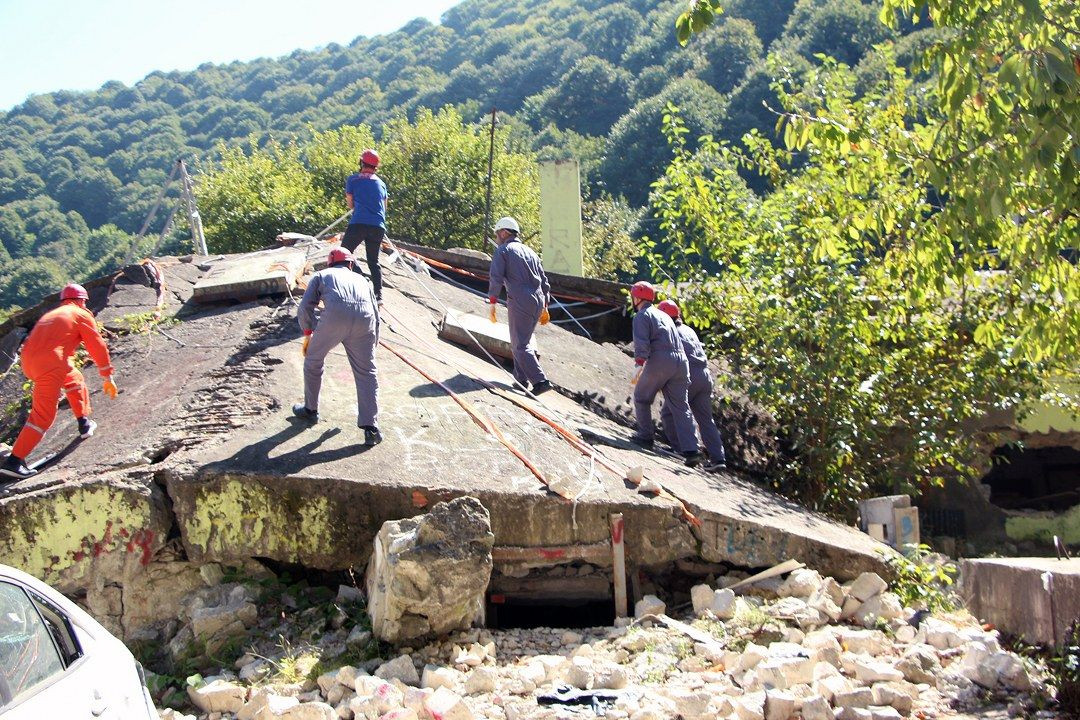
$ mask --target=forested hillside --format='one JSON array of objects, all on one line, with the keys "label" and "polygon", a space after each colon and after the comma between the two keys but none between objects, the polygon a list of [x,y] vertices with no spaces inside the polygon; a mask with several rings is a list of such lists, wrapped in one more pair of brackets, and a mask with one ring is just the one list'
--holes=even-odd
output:
[{"label": "forested hillside", "polygon": [[[95,275],[121,262],[176,157],[185,157],[196,169],[216,161],[218,142],[240,147],[251,135],[264,144],[270,137],[284,141],[344,125],[369,124],[378,140],[384,126],[402,113],[413,119],[420,108],[455,107],[465,122],[482,122],[485,111],[497,106],[517,143],[542,155],[574,155],[582,161],[588,194],[620,196],[640,208],[671,155],[661,134],[661,117],[667,101],[680,106],[691,137],[707,132],[732,140],[755,127],[771,135],[776,118],[761,102],[776,106],[765,65],[767,52],[778,52],[795,65],[823,52],[873,75],[875,68],[858,66],[867,48],[896,34],[877,20],[878,7],[855,0],[732,0],[717,26],[680,48],[673,30],[676,17],[686,6],[681,0],[466,0],[446,13],[438,26],[418,19],[395,33],[254,62],[202,66],[190,72],[154,72],[132,87],[114,81],[93,92],[57,92],[35,96],[0,116],[0,308],[30,305],[64,281]],[[901,38],[896,54],[903,64],[921,40],[918,33]],[[147,238],[140,250],[149,251],[157,238]],[[395,170],[388,166],[384,172],[392,186]]]}]

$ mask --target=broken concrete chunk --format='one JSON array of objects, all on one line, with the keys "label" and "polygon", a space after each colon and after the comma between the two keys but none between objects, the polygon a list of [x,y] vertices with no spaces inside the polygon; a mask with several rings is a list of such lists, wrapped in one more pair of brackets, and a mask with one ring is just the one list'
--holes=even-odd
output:
[{"label": "broken concrete chunk", "polygon": [[[416,686],[420,684],[420,677],[409,655],[402,655],[379,666],[374,673],[375,677],[387,681],[396,679],[407,685]],[[361,693],[361,688],[357,685],[357,691]]]},{"label": "broken concrete chunk", "polygon": [[886,662],[875,661],[868,658],[856,658],[853,662],[854,677],[861,683],[870,684],[877,682],[892,682],[904,680],[902,672]]},{"label": "broken concrete chunk", "polygon": [[464,496],[450,502],[436,503],[426,515],[384,523],[375,539],[374,550],[366,578],[372,629],[380,639],[397,644],[413,639],[467,628],[482,615],[484,596],[491,577],[493,536],[488,512],[476,498]]},{"label": "broken concrete chunk", "polygon": [[442,720],[473,720],[474,715],[462,698],[452,691],[444,687],[440,687],[430,696],[426,700],[424,704],[425,709],[433,717]]},{"label": "broken concrete chunk", "polygon": [[648,594],[635,604],[635,617],[640,618],[646,615],[658,615],[666,613],[666,604],[654,595]]},{"label": "broken concrete chunk", "polygon": [[801,709],[801,716],[802,720],[833,720],[833,714],[832,709],[826,699],[819,695],[815,695],[803,699]]},{"label": "broken concrete chunk", "polygon": [[838,708],[854,707],[863,708],[869,707],[873,702],[873,696],[870,688],[863,687],[859,687],[848,691],[836,693],[833,698],[833,705]]},{"label": "broken concrete chunk", "polygon": [[888,586],[886,582],[876,573],[870,572],[864,572],[852,583],[848,591],[849,596],[854,597],[861,602],[864,602],[873,596],[878,595],[887,590]]},{"label": "broken concrete chunk", "polygon": [[243,686],[222,679],[218,679],[198,688],[188,687],[188,696],[192,703],[204,713],[221,712],[238,713],[245,703],[247,691]]},{"label": "broken concrete chunk", "polygon": [[797,698],[793,694],[778,690],[768,690],[766,694],[764,709],[765,720],[788,720],[794,715],[797,702]]},{"label": "broken concrete chunk", "polygon": [[941,665],[933,648],[921,644],[912,646],[896,664],[896,668],[902,672],[906,680],[912,683],[925,683],[934,684],[941,669]]},{"label": "broken concrete chunk", "polygon": [[452,689],[461,681],[463,674],[460,672],[451,668],[428,664],[424,668],[420,683],[421,687],[434,690],[440,687],[446,687]]},{"label": "broken concrete chunk", "polygon": [[754,692],[735,698],[733,702],[736,716],[739,720],[764,720],[765,714],[765,708],[766,692]]},{"label": "broken concrete chunk", "polygon": [[479,667],[471,671],[465,683],[465,692],[470,695],[493,692],[496,688],[496,675],[494,671],[488,668],[483,667]]},{"label": "broken concrete chunk", "polygon": [[815,570],[803,568],[793,571],[785,581],[779,587],[777,593],[780,598],[788,597],[808,598],[821,589],[823,582],[821,575]]},{"label": "broken concrete chunk", "polygon": [[309,702],[292,706],[274,717],[275,720],[279,718],[282,720],[338,720],[337,714],[334,708],[327,704],[322,702]]}]

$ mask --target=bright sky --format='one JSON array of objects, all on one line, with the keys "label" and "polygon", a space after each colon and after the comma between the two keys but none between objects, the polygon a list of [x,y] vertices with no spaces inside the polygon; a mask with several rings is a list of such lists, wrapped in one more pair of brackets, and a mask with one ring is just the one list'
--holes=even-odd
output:
[{"label": "bright sky", "polygon": [[0,112],[23,102],[31,94],[64,89],[95,90],[108,80],[118,80],[130,85],[155,70],[190,70],[205,62],[217,63],[286,55],[296,49],[313,49],[334,42],[345,45],[359,35],[368,36],[390,33],[418,16],[437,23],[441,14],[461,0],[407,0],[403,2],[367,0],[105,0],[0,0]]}]

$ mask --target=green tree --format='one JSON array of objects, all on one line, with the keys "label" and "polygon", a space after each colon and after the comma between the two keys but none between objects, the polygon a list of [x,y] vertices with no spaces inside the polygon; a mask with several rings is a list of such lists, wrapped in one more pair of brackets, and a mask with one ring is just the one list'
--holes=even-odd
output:
[{"label": "green tree", "polygon": [[586,135],[603,135],[629,108],[628,94],[630,82],[629,74],[598,57],[587,56],[580,60],[563,75],[547,97],[542,110],[544,116],[551,118],[561,127]]},{"label": "green tree", "polygon": [[[488,249],[485,239],[490,233],[484,228],[485,192],[489,139],[484,127],[466,125],[456,110],[445,108],[437,113],[422,108],[413,123],[404,118],[394,119],[385,128],[382,142],[383,174],[390,186],[388,225],[392,234],[437,247],[464,247],[483,250]],[[509,128],[501,125],[497,128],[492,198],[494,216],[513,215],[518,219],[528,242],[537,244],[539,225],[539,182],[535,159],[528,151],[512,149],[509,143]]]},{"label": "green tree", "polygon": [[57,292],[70,278],[61,265],[51,258],[41,257],[30,257],[0,265],[0,307],[32,307],[47,295]]},{"label": "green tree", "polygon": [[302,161],[300,148],[294,144],[283,144],[273,140],[260,148],[253,141],[246,147],[229,147],[219,143],[217,163],[198,175],[196,193],[208,246],[214,252],[242,252],[264,247],[283,231],[315,233],[337,215],[338,206],[331,206]]},{"label": "green tree", "polygon": [[585,276],[610,280],[625,280],[634,271],[639,254],[635,237],[643,211],[632,208],[623,201],[606,196],[584,201],[582,208],[583,234],[583,267]]}]

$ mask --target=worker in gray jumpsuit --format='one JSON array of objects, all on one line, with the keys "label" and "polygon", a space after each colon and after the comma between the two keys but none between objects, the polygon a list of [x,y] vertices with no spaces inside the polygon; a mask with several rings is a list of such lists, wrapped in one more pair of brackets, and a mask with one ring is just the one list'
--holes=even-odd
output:
[{"label": "worker in gray jumpsuit", "polygon": [[[357,394],[358,426],[364,433],[364,445],[381,443],[382,437],[377,427],[378,389],[375,361],[375,348],[378,341],[379,320],[375,296],[368,280],[351,269],[353,261],[351,253],[343,248],[334,248],[329,254],[327,268],[314,274],[309,282],[298,309],[298,320],[304,335],[304,380],[305,402],[293,406],[294,415],[308,422],[317,422],[321,386],[325,357],[338,343],[343,346],[353,373]],[[315,311],[321,300],[323,307],[321,315],[316,323]]]},{"label": "worker in gray jumpsuit", "polygon": [[[668,315],[675,323],[683,351],[688,361],[690,382],[688,392],[688,403],[710,460],[705,469],[709,472],[725,468],[726,460],[723,439],[714,422],[712,408],[713,381],[704,349],[695,331],[681,320],[679,307],[673,300],[663,300],[655,306]],[[677,437],[671,411],[667,403],[662,406],[661,415],[664,432],[673,448],[677,446]]]},{"label": "worker in gray jumpsuit", "polygon": [[502,217],[494,227],[498,246],[493,255],[489,275],[489,304],[491,321],[496,322],[496,304],[501,288],[506,287],[508,320],[513,359],[513,375],[518,385],[527,391],[531,383],[531,392],[535,395],[551,390],[551,386],[539,364],[532,338],[537,323],[546,324],[549,318],[547,307],[551,299],[550,286],[539,257],[519,239],[519,225],[513,217]]},{"label": "worker in gray jumpsuit", "polygon": [[692,417],[688,404],[689,368],[676,327],[671,318],[652,305],[656,294],[655,288],[648,282],[640,281],[631,286],[631,297],[634,309],[633,330],[635,363],[640,369],[635,377],[633,394],[637,430],[631,439],[637,444],[647,447],[653,446],[655,430],[651,407],[657,393],[663,392],[666,405],[670,408],[677,441],[676,447],[688,466],[696,466],[701,460]]}]

